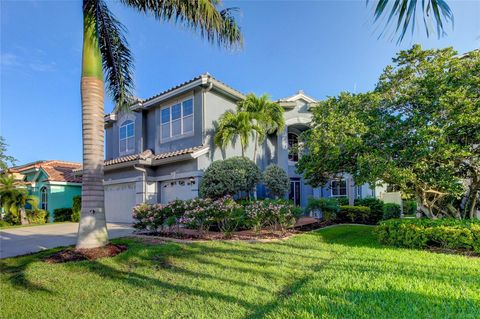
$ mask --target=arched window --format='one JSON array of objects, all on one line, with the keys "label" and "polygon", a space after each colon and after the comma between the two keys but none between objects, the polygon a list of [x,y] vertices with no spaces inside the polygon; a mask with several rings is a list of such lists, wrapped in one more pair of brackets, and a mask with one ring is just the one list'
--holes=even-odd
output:
[{"label": "arched window", "polygon": [[119,151],[121,155],[130,153],[134,152],[135,145],[134,140],[135,123],[131,120],[127,120],[120,126],[119,133]]},{"label": "arched window", "polygon": [[298,154],[298,135],[290,132],[289,134],[288,132],[288,149],[289,153],[288,157],[289,161],[296,162],[297,162],[299,157]]},{"label": "arched window", "polygon": [[41,209],[44,210],[48,210],[48,190],[45,186],[40,189],[41,199]]}]

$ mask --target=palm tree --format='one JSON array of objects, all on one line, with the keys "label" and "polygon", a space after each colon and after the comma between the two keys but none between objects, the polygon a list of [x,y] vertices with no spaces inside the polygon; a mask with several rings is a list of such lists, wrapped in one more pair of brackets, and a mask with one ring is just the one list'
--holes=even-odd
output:
[{"label": "palm tree", "polygon": [[264,94],[259,97],[251,93],[246,96],[246,99],[238,102],[238,112],[246,112],[250,114],[252,120],[257,126],[261,128],[262,132],[259,134],[255,131],[255,135],[253,160],[256,161],[257,151],[259,143],[262,143],[267,135],[276,133],[281,134],[285,127],[284,110],[279,104],[271,101],[268,95]]},{"label": "palm tree", "polygon": [[35,208],[38,206],[38,198],[32,195],[28,195],[28,192],[25,187],[25,183],[23,181],[19,181],[15,179],[14,175],[4,173],[0,175],[0,205],[6,213],[10,213],[14,219],[20,218],[21,225],[28,224],[28,220],[26,215],[25,206],[28,204]]},{"label": "palm tree", "polygon": [[254,133],[262,135],[264,131],[261,127],[252,121],[252,115],[248,112],[240,111],[242,112],[235,112],[228,109],[220,118],[218,122],[218,126],[214,136],[214,144],[223,149],[228,146],[229,142],[233,144],[236,138],[240,140],[242,156],[245,157],[245,152]]},{"label": "palm tree", "polygon": [[[127,110],[133,93],[132,58],[127,42],[124,36],[125,28],[110,11],[104,0],[83,0],[83,29],[84,33],[81,84],[82,115],[83,162],[82,207],[76,248],[90,248],[102,246],[109,242],[104,209],[103,167],[104,153],[104,77],[105,75],[108,92],[115,102],[117,109]],[[232,15],[232,9],[219,10],[220,0],[119,0],[122,4],[143,13],[152,15],[161,22],[168,21],[176,23],[198,32],[210,42],[223,46],[233,47],[242,45],[242,35]]]},{"label": "palm tree", "polygon": [[[378,22],[381,17],[386,24],[381,34],[382,36],[389,28],[392,23],[394,27],[394,32],[399,34],[397,43],[401,43],[410,25],[412,34],[416,25],[417,13],[419,10],[426,31],[427,37],[432,33],[437,33],[439,37],[445,34],[445,28],[446,24],[454,22],[454,16],[449,6],[445,0],[376,0],[376,5],[374,5],[374,20]],[[431,28],[434,23],[435,29]],[[367,0],[367,3],[372,0]],[[396,23],[394,20],[396,16]]]}]

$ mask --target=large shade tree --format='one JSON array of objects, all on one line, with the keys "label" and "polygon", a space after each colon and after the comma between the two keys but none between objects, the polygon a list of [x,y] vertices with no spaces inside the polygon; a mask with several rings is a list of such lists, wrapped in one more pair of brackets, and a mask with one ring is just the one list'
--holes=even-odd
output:
[{"label": "large shade tree", "polygon": [[[104,91],[105,83],[111,98],[115,101],[117,109],[127,109],[133,92],[132,70],[133,66],[133,59],[124,35],[126,29],[115,17],[109,9],[104,0],[83,0],[84,30],[81,86],[83,141],[83,163],[82,208],[77,243],[77,248],[91,248],[105,245],[108,241],[104,207],[103,171],[104,149]],[[144,14],[150,14],[160,21],[173,22],[196,32],[209,41],[223,46],[234,47],[242,45],[242,36],[238,26],[232,15],[232,9],[221,9],[219,0],[120,0],[122,4]]]},{"label": "large shade tree", "polygon": [[304,135],[307,152],[300,160],[299,169],[313,185],[321,185],[334,175],[344,172],[352,173],[357,183],[382,181],[396,186],[406,193],[416,197],[421,210],[429,217],[452,216],[459,218],[473,218],[479,209],[480,179],[480,51],[460,56],[451,48],[439,50],[423,50],[418,45],[407,51],[401,51],[393,61],[393,65],[386,67],[379,80],[376,89],[371,92],[356,95],[345,93],[322,102],[314,110],[312,129]]}]

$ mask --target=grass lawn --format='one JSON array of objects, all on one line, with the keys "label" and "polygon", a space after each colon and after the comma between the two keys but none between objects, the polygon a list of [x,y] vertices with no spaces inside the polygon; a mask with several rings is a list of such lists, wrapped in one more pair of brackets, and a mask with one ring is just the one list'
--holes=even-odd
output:
[{"label": "grass lawn", "polygon": [[37,226],[46,226],[50,225],[68,223],[73,223],[69,221],[64,221],[66,222],[50,222],[42,224],[34,224],[34,223],[23,225],[14,225],[0,226],[0,230],[16,228],[21,228]]},{"label": "grass lawn", "polygon": [[129,244],[129,250],[113,258],[64,264],[47,264],[38,260],[48,252],[23,257],[1,260],[0,318],[7,318],[201,318],[471,318],[480,318],[480,259],[403,249],[383,247],[376,242],[371,227],[353,226],[339,226],[315,232],[299,235],[288,240],[270,243],[216,242],[189,244],[174,244],[152,245],[129,239],[120,239],[113,242]]}]

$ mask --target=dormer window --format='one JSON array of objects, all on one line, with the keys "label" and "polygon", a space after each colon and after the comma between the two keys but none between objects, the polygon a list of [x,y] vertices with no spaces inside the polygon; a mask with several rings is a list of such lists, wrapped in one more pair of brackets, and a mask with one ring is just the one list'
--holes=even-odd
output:
[{"label": "dormer window", "polygon": [[133,121],[131,120],[127,120],[120,126],[119,133],[119,149],[120,155],[122,155],[129,154],[134,152],[135,145],[134,138],[135,125]]},{"label": "dormer window", "polygon": [[194,99],[190,98],[183,101],[167,107],[161,108],[161,137],[162,141],[166,141],[175,139],[194,134],[193,133],[193,100]]}]

